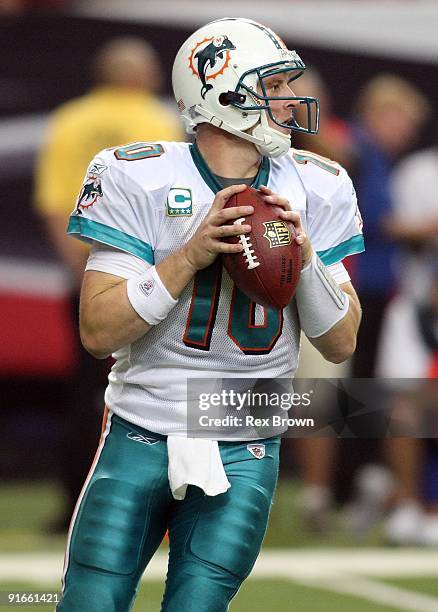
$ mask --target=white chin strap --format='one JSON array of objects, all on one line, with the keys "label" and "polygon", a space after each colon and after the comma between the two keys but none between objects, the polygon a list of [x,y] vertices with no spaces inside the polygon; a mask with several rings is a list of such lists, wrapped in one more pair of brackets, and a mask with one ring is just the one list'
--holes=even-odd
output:
[{"label": "white chin strap", "polygon": [[290,134],[284,134],[269,126],[266,111],[261,112],[260,123],[253,128],[252,135],[256,140],[255,144],[257,149],[262,155],[274,158],[283,156],[288,152],[291,147],[291,141]]},{"label": "white chin strap", "polygon": [[260,113],[260,123],[252,129],[252,133],[245,132],[237,129],[212,114],[199,106],[195,106],[195,111],[200,115],[207,119],[209,123],[234,135],[253,143],[261,155],[273,158],[279,157],[285,155],[291,147],[290,135],[284,134],[270,127],[267,118],[265,111]]}]

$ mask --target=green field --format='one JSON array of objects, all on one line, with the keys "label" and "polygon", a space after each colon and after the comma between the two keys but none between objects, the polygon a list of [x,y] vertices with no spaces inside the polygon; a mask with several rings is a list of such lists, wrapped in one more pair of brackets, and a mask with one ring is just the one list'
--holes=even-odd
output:
[{"label": "green field", "polygon": [[[399,608],[372,604],[363,599],[339,595],[317,588],[307,588],[303,586],[289,581],[279,580],[261,580],[249,579],[241,589],[230,608],[230,612],[287,612],[291,611],[308,612],[339,612],[344,610],[348,612],[393,612]],[[158,612],[163,590],[163,583],[153,582],[148,582],[142,584],[133,612]],[[15,609],[26,609],[32,612],[46,612],[51,609],[53,610],[53,605],[27,605],[20,608],[16,606],[0,606],[0,612],[11,612]],[[27,591],[33,587],[29,585],[21,584],[15,584],[15,590]],[[2,591],[6,590],[6,585],[0,585]],[[43,587],[39,587],[40,592]]]},{"label": "green field", "polygon": [[[294,496],[296,489],[295,483],[283,481],[279,488],[262,554],[252,576],[243,586],[230,607],[231,612],[385,612],[407,610],[414,612],[438,612],[438,551],[404,550],[387,549],[381,546],[378,526],[360,547],[337,529],[324,539],[308,535],[294,508]],[[0,590],[4,599],[7,591],[55,591],[60,588],[56,577],[59,573],[65,537],[47,536],[43,529],[60,508],[61,499],[55,486],[49,483],[39,484],[13,484],[0,487]],[[147,571],[134,607],[135,612],[158,612],[163,590],[163,581],[151,565],[151,580]],[[0,605],[0,612],[18,609],[46,612],[53,609],[53,605]],[[46,563],[48,568],[43,581],[32,578],[34,568],[43,569]],[[11,578],[12,561],[19,568]],[[164,560],[167,548],[163,545],[160,556]],[[400,575],[394,572],[394,566],[400,566]]]}]

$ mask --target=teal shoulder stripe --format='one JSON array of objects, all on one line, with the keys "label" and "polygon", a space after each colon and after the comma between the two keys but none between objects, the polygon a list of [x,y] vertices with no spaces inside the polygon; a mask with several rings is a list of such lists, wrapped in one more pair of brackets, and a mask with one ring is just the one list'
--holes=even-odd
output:
[{"label": "teal shoulder stripe", "polygon": [[341,261],[347,256],[365,251],[363,234],[358,234],[343,242],[333,247],[323,251],[317,251],[317,254],[321,260],[325,265],[330,265]]},{"label": "teal shoulder stripe", "polygon": [[147,243],[137,238],[116,229],[80,216],[71,216],[67,230],[67,234],[79,234],[79,238],[86,242],[90,242],[94,240],[104,243],[132,254],[153,265],[154,263],[154,253],[152,247]]}]

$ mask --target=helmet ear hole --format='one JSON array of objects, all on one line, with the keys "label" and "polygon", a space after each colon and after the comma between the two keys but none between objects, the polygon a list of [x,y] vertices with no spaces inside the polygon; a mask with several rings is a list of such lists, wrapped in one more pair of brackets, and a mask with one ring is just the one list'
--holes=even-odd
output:
[{"label": "helmet ear hole", "polygon": [[219,103],[223,106],[228,106],[230,105],[230,101],[228,93],[224,92],[222,92],[219,96]]},{"label": "helmet ear hole", "polygon": [[228,92],[223,91],[219,97],[219,103],[223,105],[221,106],[230,106],[231,100]]},{"label": "helmet ear hole", "polygon": [[246,95],[242,94],[232,91],[222,92],[219,97],[219,101],[222,106],[228,106],[233,103],[237,103],[244,104],[246,100]]}]

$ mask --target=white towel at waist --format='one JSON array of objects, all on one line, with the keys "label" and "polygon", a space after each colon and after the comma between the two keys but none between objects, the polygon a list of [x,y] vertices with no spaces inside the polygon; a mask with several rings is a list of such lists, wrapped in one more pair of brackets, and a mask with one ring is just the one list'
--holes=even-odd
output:
[{"label": "white towel at waist", "polygon": [[167,440],[168,456],[168,478],[173,497],[178,500],[184,499],[188,485],[194,485],[200,488],[209,496],[214,496],[227,491],[231,486],[227,478],[222,462],[217,441],[197,438],[190,438],[175,436],[168,436]]}]

